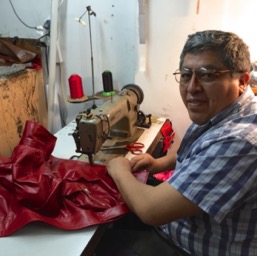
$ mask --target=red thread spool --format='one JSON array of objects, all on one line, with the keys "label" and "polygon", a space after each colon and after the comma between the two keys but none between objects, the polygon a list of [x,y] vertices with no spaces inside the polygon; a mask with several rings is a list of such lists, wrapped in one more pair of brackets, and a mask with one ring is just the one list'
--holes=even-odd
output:
[{"label": "red thread spool", "polygon": [[84,95],[82,84],[82,80],[80,76],[76,74],[74,74],[69,77],[69,81],[70,95],[72,99],[78,99],[83,97]]}]

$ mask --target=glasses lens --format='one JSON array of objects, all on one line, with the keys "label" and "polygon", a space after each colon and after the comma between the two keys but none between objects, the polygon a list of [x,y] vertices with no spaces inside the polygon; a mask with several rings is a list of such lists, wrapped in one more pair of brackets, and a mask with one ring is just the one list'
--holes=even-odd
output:
[{"label": "glasses lens", "polygon": [[192,71],[188,70],[182,70],[180,73],[180,75],[179,80],[181,84],[185,84],[189,82],[191,80],[193,72],[192,74]]},{"label": "glasses lens", "polygon": [[218,72],[215,70],[209,70],[205,68],[201,68],[195,71],[196,75],[196,77],[197,77],[199,81],[206,82],[211,82],[215,80],[216,80],[217,76],[218,76]]},{"label": "glasses lens", "polygon": [[186,84],[187,83],[191,80],[192,76],[192,71],[188,70],[178,70],[174,73],[173,74],[175,75],[175,79],[178,83],[182,84]]}]

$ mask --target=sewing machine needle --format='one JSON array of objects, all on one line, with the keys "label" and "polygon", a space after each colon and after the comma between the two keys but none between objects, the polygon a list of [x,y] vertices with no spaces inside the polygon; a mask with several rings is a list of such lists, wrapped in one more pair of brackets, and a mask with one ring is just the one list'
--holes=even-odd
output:
[{"label": "sewing machine needle", "polygon": [[93,154],[88,154],[89,162],[91,165],[95,165],[94,164]]}]

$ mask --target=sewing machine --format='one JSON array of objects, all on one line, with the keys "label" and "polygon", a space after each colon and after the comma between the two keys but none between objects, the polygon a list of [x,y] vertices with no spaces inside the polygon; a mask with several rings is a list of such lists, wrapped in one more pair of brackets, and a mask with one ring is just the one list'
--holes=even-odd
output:
[{"label": "sewing machine", "polygon": [[100,106],[96,108],[81,112],[79,114],[76,118],[77,125],[75,130],[72,135],[76,144],[76,151],[88,155],[89,161],[93,165],[93,155],[98,152],[105,141],[114,137],[130,138],[135,135],[138,126],[150,128],[151,122],[150,120],[147,124],[143,113],[138,109],[143,100],[144,96],[143,92],[140,87],[134,84],[130,84],[123,87],[121,91],[117,94],[112,96]]}]

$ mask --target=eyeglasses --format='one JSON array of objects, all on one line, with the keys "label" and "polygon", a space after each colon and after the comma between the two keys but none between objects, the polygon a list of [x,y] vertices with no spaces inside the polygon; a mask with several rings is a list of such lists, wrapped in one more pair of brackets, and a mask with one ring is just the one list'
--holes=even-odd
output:
[{"label": "eyeglasses", "polygon": [[175,76],[175,80],[182,86],[184,86],[188,84],[192,78],[193,74],[195,74],[195,76],[199,82],[206,83],[204,84],[210,83],[216,80],[222,74],[232,72],[231,70],[219,70],[202,67],[199,68],[193,71],[191,69],[187,68],[183,68],[182,70],[178,70],[172,74]]}]

